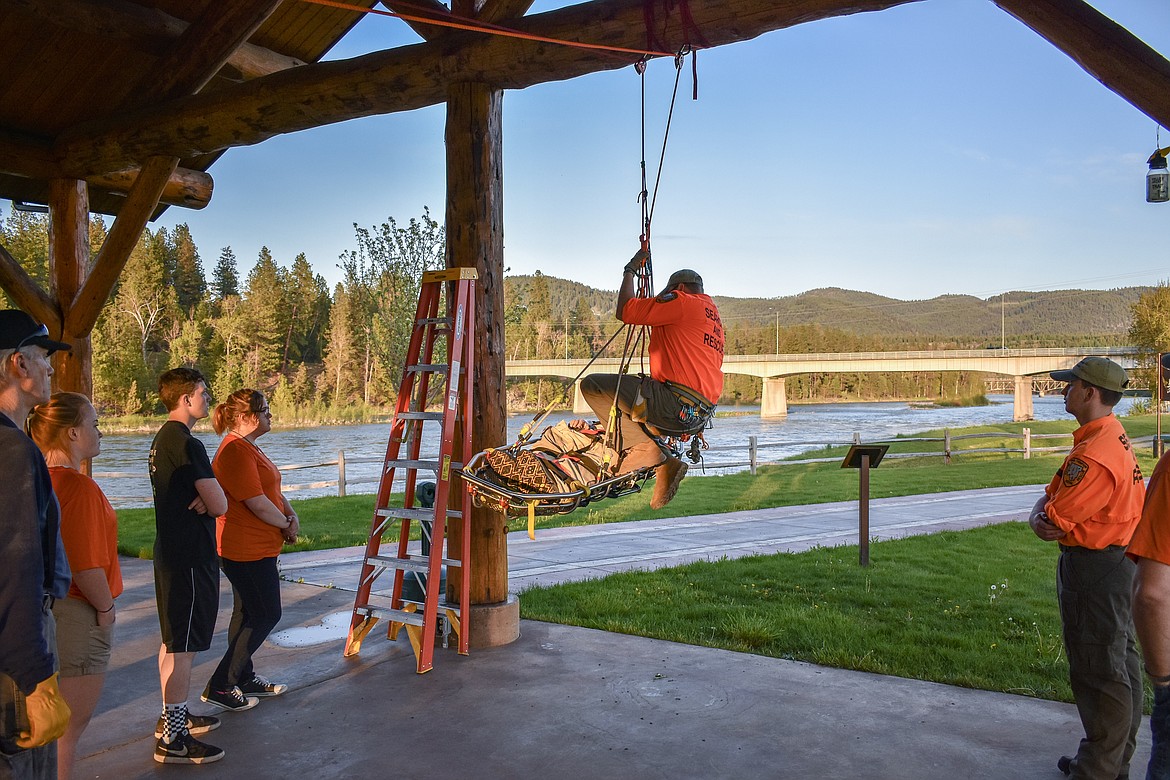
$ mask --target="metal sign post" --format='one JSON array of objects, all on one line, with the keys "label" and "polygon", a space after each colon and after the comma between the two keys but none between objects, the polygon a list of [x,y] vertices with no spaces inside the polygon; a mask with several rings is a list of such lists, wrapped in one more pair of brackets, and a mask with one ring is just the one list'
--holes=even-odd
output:
[{"label": "metal sign post", "polygon": [[1170,373],[1170,353],[1159,353],[1156,370],[1156,387],[1152,395],[1156,410],[1157,431],[1153,450],[1155,458],[1160,458],[1165,450],[1162,438],[1161,416],[1163,403],[1167,395],[1167,377]]},{"label": "metal sign post", "polygon": [[889,445],[873,445],[853,444],[842,462],[842,468],[859,468],[859,565],[866,568],[869,564],[869,472],[871,468],[877,468],[888,450]]}]

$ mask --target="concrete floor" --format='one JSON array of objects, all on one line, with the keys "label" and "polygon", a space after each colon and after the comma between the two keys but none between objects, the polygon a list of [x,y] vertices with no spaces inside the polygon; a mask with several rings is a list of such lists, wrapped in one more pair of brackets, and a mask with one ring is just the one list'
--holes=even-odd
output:
[{"label": "concrete floor", "polygon": [[[375,629],[357,658],[343,659],[341,638],[300,646],[288,637],[328,637],[321,622],[349,613],[353,593],[306,583],[327,578],[351,588],[359,565],[353,550],[284,556],[285,576],[307,582],[284,582],[280,643],[270,641],[257,653],[257,670],[292,689],[248,712],[223,714],[223,726],[205,738],[228,752],[220,763],[190,769],[153,763],[151,730],[159,712],[156,663],[158,635],[150,562],[123,560],[127,591],[120,599],[114,659],[98,713],[83,738],[77,777],[130,778],[189,772],[208,778],[300,778],[401,777],[554,778],[571,774],[601,778],[1060,778],[1055,759],[1074,750],[1081,732],[1074,708],[1069,705],[523,620],[518,642],[464,656],[438,650],[433,672],[417,676],[407,640],[389,642]],[[786,545],[824,544],[833,533],[848,542],[848,504],[775,510],[772,521],[753,513],[624,524],[599,528],[539,530],[537,540],[509,539],[514,584],[595,576],[616,567],[648,567]],[[899,535],[1019,518],[1040,488],[977,491],[874,502],[874,536]],[[192,711],[212,712],[197,696],[223,650],[231,597],[224,579],[219,627],[212,650],[198,657],[192,687]],[[1149,738],[1143,728],[1133,776],[1144,774]],[[707,532],[724,538],[724,548],[713,549]]]}]

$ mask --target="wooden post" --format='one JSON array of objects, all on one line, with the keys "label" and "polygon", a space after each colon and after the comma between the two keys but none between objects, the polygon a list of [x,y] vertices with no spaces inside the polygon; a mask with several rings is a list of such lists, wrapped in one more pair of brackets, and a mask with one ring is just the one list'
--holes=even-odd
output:
[{"label": "wooden post", "polygon": [[[92,345],[88,330],[82,333],[73,332],[69,326],[68,315],[77,294],[87,278],[90,262],[88,195],[86,181],[54,178],[50,183],[49,256],[50,297],[57,302],[63,332],[53,335],[72,346],[70,352],[56,352],[52,359],[54,368],[53,389],[80,393],[93,399],[92,369]],[[87,459],[81,465],[81,472],[87,475],[92,471],[91,461]]]},{"label": "wooden post", "polygon": [[338,497],[343,499],[346,495],[346,474],[345,451],[339,449],[338,456]]},{"label": "wooden post", "polygon": [[949,428],[944,429],[944,465],[950,465],[952,448],[951,435]]},{"label": "wooden post", "polygon": [[87,185],[83,180],[55,179],[50,182],[49,257],[50,295],[57,303],[63,325],[62,333],[53,335],[72,345],[72,351],[54,354],[54,389],[77,392],[92,398],[92,350],[88,330],[82,333],[71,332],[68,315],[77,294],[84,284],[89,268],[89,227]]},{"label": "wooden post", "polygon": [[749,462],[751,475],[755,476],[757,467],[757,437],[754,435],[749,436]]},{"label": "wooden post", "polygon": [[[473,424],[472,449],[477,452],[506,442],[506,420],[503,269],[502,91],[480,83],[456,83],[449,87],[446,124],[447,182],[446,234],[448,267],[473,267],[479,272],[475,291],[477,322],[474,331],[475,375],[463,379],[472,382],[473,409],[463,411]],[[470,598],[472,605],[506,604],[509,599],[508,584],[506,519],[501,513],[482,506],[472,509],[471,527]],[[515,626],[485,636],[485,624],[495,620],[486,616],[482,623],[472,621],[471,642],[506,643],[518,636],[518,609]],[[463,572],[453,567],[448,574],[448,599],[458,593]],[[458,524],[451,524],[448,543],[456,550],[461,541]],[[463,489],[458,479],[450,491],[454,501],[460,500]],[[455,439],[460,441],[463,432],[457,429]]]},{"label": "wooden post", "polygon": [[868,567],[870,561],[869,550],[869,481],[870,459],[868,454],[862,454],[860,459],[859,482],[859,563],[861,567]]},{"label": "wooden post", "polygon": [[1031,429],[1027,427],[1022,428],[1023,438],[1023,448],[1024,452],[1023,455],[1024,459],[1030,459],[1031,453]]}]

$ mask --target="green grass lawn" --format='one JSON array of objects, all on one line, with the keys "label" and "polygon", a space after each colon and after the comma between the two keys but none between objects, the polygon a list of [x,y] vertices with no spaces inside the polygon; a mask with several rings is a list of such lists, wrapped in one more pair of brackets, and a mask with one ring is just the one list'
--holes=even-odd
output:
[{"label": "green grass lawn", "polygon": [[528,589],[520,597],[522,617],[858,670],[1071,702],[1055,597],[1056,545],[1041,543],[1024,523],[1009,523],[962,532],[948,532],[872,544],[870,567],[859,568],[857,546],[821,548],[798,554],[779,554],[691,564],[656,571],[619,573],[597,580]]}]

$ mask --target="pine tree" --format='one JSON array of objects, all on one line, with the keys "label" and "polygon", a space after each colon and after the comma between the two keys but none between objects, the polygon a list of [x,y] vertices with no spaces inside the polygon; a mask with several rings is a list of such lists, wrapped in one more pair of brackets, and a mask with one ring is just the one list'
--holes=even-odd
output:
[{"label": "pine tree", "polygon": [[219,302],[230,296],[238,296],[240,292],[236,258],[230,246],[226,246],[222,250],[213,272],[211,290],[214,300]]}]

